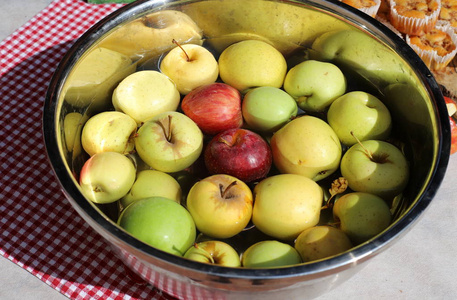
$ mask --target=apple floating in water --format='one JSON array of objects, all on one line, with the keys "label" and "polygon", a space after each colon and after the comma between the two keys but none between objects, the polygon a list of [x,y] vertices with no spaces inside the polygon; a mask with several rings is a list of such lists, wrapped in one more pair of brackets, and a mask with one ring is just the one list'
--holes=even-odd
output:
[{"label": "apple floating in water", "polygon": [[182,111],[198,125],[202,132],[208,135],[214,135],[228,129],[241,127],[243,123],[243,119],[241,107],[241,96],[239,91],[229,85],[222,83],[213,83],[198,87],[186,95],[183,99],[181,105]]},{"label": "apple floating in water", "polygon": [[203,148],[203,134],[196,124],[187,116],[178,112],[173,111],[162,113],[145,122],[139,129],[135,138],[135,147],[141,159],[151,167],[156,170],[164,172],[178,172],[190,166],[197,160],[201,153]]},{"label": "apple floating in water", "polygon": [[294,247],[299,253],[304,262],[308,262],[321,259],[340,254],[352,248],[353,246],[351,241],[347,235],[341,230],[332,226],[322,225],[312,227],[305,230],[299,235],[295,241]]},{"label": "apple floating in water", "polygon": [[211,174],[227,174],[235,177],[245,182],[252,182],[264,178],[270,170],[272,162],[272,157],[271,150],[267,142],[261,136],[254,132],[246,129],[235,128],[224,131],[213,137],[206,147],[204,153],[204,159],[206,167]]},{"label": "apple floating in water", "polygon": [[300,255],[295,248],[288,244],[274,240],[268,240],[264,241],[258,242],[249,247],[242,255],[242,266],[248,268],[269,268],[289,266],[298,264],[302,262]]},{"label": "apple floating in water", "polygon": [[188,211],[181,205],[172,200],[161,197],[152,197],[138,200],[134,202],[122,211],[117,224],[133,236],[143,242],[163,251],[180,256],[184,254],[194,242],[196,237],[196,230],[194,222]]},{"label": "apple floating in water", "polygon": [[242,181],[232,176],[222,174],[218,174],[204,178],[193,185],[187,196],[187,208],[192,216],[199,231],[206,235],[215,238],[229,238],[239,233],[246,227],[250,220],[252,215],[253,197],[250,188]]},{"label": "apple floating in water", "polygon": [[224,49],[220,56],[218,61],[220,74],[222,81],[234,87],[243,93],[252,88],[262,86],[282,87],[287,70],[287,64],[285,59],[281,52],[267,42],[259,40],[244,40],[231,45]]},{"label": "apple floating in water", "polygon": [[136,174],[136,170],[131,160],[124,155],[117,152],[102,152],[94,155],[85,162],[81,170],[79,183],[84,196],[93,202],[103,204],[114,202],[126,195],[134,183]]},{"label": "apple floating in water", "polygon": [[254,206],[253,210],[252,221],[259,230],[272,237],[282,240],[293,240],[304,230],[315,225],[319,222],[320,212],[323,201],[323,190],[316,182],[304,176],[295,174],[281,174],[268,177],[256,185],[254,189]]},{"label": "apple floating in water", "polygon": [[112,101],[115,110],[123,112],[130,116],[139,124],[148,120],[163,112],[172,111],[176,110],[180,101],[180,95],[174,83],[165,75],[157,71],[146,70],[136,72],[128,76],[122,80],[113,92]]},{"label": "apple floating in water", "polygon": [[192,260],[201,262],[223,266],[228,267],[241,267],[240,257],[237,251],[230,245],[224,242],[215,240],[210,240],[196,243],[188,249],[184,255],[184,257]]},{"label": "apple floating in water", "polygon": [[140,199],[158,196],[173,200],[179,204],[181,200],[182,190],[177,180],[167,173],[155,170],[143,170],[137,173],[136,179],[130,190],[120,201],[121,205],[125,208],[130,204]]},{"label": "apple floating in water", "polygon": [[337,135],[331,127],[324,121],[316,117],[306,115],[296,118],[274,133],[271,139],[270,144],[275,165],[281,173],[299,174],[318,181],[327,177],[335,172],[339,166],[342,153],[342,147]]},{"label": "apple floating in water", "polygon": [[341,142],[347,146],[353,146],[357,141],[354,135],[361,141],[374,139],[379,140],[385,140],[390,136],[392,125],[391,115],[387,107],[376,97],[368,93],[360,91],[354,91],[345,94],[337,99],[331,104],[327,114],[327,119],[329,124],[338,136]]},{"label": "apple floating in water", "polygon": [[328,108],[333,101],[345,93],[347,85],[345,76],[337,66],[331,63],[314,60],[307,60],[291,68],[287,73],[284,82],[284,90],[294,98],[301,109],[312,112],[321,112]]},{"label": "apple floating in water", "polygon": [[343,156],[340,169],[343,177],[347,179],[348,185],[353,191],[371,193],[379,196],[385,199],[391,199],[402,192],[406,186],[409,178],[409,166],[405,156],[397,147],[385,141],[371,140],[359,142],[349,148]]},{"label": "apple floating in water", "polygon": [[219,75],[219,71],[218,64],[213,54],[208,50],[200,45],[192,44],[187,44],[181,45],[174,40],[172,41],[178,46],[171,50],[163,59],[160,64],[160,71],[166,75],[175,83],[178,90],[182,95],[186,95],[197,87],[215,82]]},{"label": "apple floating in water", "polygon": [[105,111],[91,117],[85,124],[82,130],[81,141],[84,150],[91,156],[97,153],[104,152],[117,152],[122,154],[126,154],[132,152],[134,148],[134,144],[133,137],[137,129],[137,124],[135,120],[129,116],[121,112],[113,111]]},{"label": "apple floating in water", "polygon": [[389,207],[383,199],[373,194],[358,192],[353,192],[342,196],[336,201],[333,207],[333,214],[335,219],[339,224],[339,228],[344,231],[354,244],[359,244],[366,241],[380,233],[390,225],[392,217]]},{"label": "apple floating in water", "polygon": [[252,89],[244,96],[242,104],[242,110],[244,119],[249,127],[250,128],[256,131],[265,132],[275,132],[296,116],[298,109],[296,102],[289,94],[278,88],[265,86]]}]

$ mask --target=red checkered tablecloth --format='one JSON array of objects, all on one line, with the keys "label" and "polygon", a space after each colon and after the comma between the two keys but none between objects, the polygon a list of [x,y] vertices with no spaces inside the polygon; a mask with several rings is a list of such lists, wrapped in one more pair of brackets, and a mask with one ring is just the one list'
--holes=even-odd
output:
[{"label": "red checkered tablecloth", "polygon": [[42,108],[48,83],[58,63],[75,40],[100,19],[120,7],[120,4],[92,5],[76,0],[56,0],[0,44],[0,87],[1,91],[0,120],[0,180],[1,200],[0,213],[1,217],[0,254],[34,275],[50,286],[72,299],[174,299],[128,274],[122,263],[114,254],[107,243],[93,230],[80,217],[65,198],[47,160],[41,129],[42,119]]}]

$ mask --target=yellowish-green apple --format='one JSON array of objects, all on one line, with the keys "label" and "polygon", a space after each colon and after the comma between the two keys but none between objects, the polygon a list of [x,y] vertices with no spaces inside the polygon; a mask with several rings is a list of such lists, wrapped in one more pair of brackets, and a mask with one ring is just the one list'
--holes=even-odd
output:
[{"label": "yellowish-green apple", "polygon": [[346,78],[342,71],[335,65],[331,63],[314,60],[306,60],[291,68],[287,73],[284,82],[284,90],[294,98],[301,109],[311,112],[320,112],[326,110],[334,100],[346,92]]},{"label": "yellowish-green apple", "polygon": [[372,194],[360,192],[352,192],[354,193],[345,194],[336,201],[333,207],[333,213],[335,220],[339,223],[339,227],[351,240],[355,244],[359,244],[366,241],[380,233],[388,227],[391,223],[392,217],[389,206],[387,204],[382,198]]},{"label": "yellowish-green apple", "polygon": [[220,76],[223,81],[237,89],[241,92],[245,92],[251,88],[262,86],[282,87],[287,70],[287,64],[283,55],[271,45],[263,41],[257,40],[246,40],[231,45],[222,52],[218,60]]},{"label": "yellowish-green apple", "polygon": [[148,120],[161,113],[169,111],[175,111],[179,105],[180,99],[180,95],[173,81],[165,75],[157,71],[149,70],[144,70],[133,73],[122,80],[113,92],[112,101],[114,107],[117,111],[121,111],[130,116],[139,124]]},{"label": "yellowish-green apple", "polygon": [[268,235],[277,239],[290,241],[294,239],[304,230],[315,225],[319,222],[320,211],[323,203],[323,192],[320,186],[312,180],[304,176],[295,174],[281,174],[268,177],[255,186],[254,191],[254,206],[253,210],[252,221],[259,230]]},{"label": "yellowish-green apple", "polygon": [[163,59],[160,64],[160,68],[161,72],[168,76],[175,84],[180,94],[185,95],[197,87],[213,83],[216,81],[219,75],[219,70],[218,63],[213,54],[208,50],[200,45],[190,44],[184,44],[172,49]]},{"label": "yellowish-green apple", "polygon": [[241,265],[240,257],[237,251],[230,245],[224,242],[216,240],[210,240],[196,243],[188,249],[184,255],[184,257],[192,260],[201,262],[223,266],[228,267],[240,267]]},{"label": "yellowish-green apple", "polygon": [[299,253],[304,262],[308,262],[326,258],[345,252],[353,247],[352,243],[348,236],[341,230],[337,228],[325,225],[310,227],[304,231],[296,238],[294,247]]},{"label": "yellowish-green apple", "polygon": [[82,129],[81,141],[84,150],[91,156],[97,153],[110,151],[125,154],[132,152],[134,149],[134,142],[133,137],[137,130],[137,124],[134,119],[128,115],[121,112],[113,111],[105,111],[90,117]]},{"label": "yellowish-green apple", "polygon": [[347,146],[351,146],[357,142],[356,138],[361,141],[373,139],[380,140],[386,140],[390,134],[392,126],[392,122],[390,112],[383,102],[376,97],[368,93],[361,91],[354,91],[345,94],[334,101],[331,105],[327,113],[327,119],[329,124],[338,136],[341,142]]},{"label": "yellowish-green apple", "polygon": [[251,90],[244,96],[242,104],[242,112],[245,121],[249,127],[256,131],[267,132],[274,132],[283,126],[297,115],[298,108],[296,103],[291,96],[281,89],[274,87],[263,86],[265,87],[258,87]]},{"label": "yellowish-green apple", "polygon": [[208,236],[222,239],[231,237],[242,231],[250,221],[252,215],[253,197],[251,190],[244,182],[232,176],[223,174],[217,174],[204,178],[193,185],[187,196],[187,207],[193,218],[199,231]]},{"label": "yellowish-green apple", "polygon": [[117,152],[101,152],[90,157],[84,164],[81,170],[79,183],[84,196],[93,202],[101,204],[115,202],[126,195],[134,183],[136,175],[136,170],[131,160],[124,155]]},{"label": "yellowish-green apple", "polygon": [[135,71],[136,65],[129,57],[117,52],[101,47],[92,50],[81,58],[79,63],[75,66],[74,71],[70,74],[65,89],[65,101],[76,107],[84,108],[90,105],[94,111],[106,110],[111,104],[111,96],[115,88],[121,80]]},{"label": "yellowish-green apple", "polygon": [[407,160],[403,153],[394,145],[384,141],[374,140],[368,140],[352,145],[343,156],[340,169],[343,177],[347,179],[348,185],[353,191],[371,193],[379,196],[385,199],[391,199],[402,192],[406,186],[409,178],[409,165]]},{"label": "yellowish-green apple", "polygon": [[156,170],[169,173],[181,171],[190,166],[197,160],[201,153],[203,148],[203,134],[196,124],[190,118],[183,114],[175,111],[170,111],[159,114],[145,122],[139,129],[135,138],[135,147],[141,159],[151,167]]},{"label": "yellowish-green apple", "polygon": [[324,61],[330,61],[338,65],[344,72],[349,71],[353,74],[357,74],[362,78],[373,86],[380,89],[384,88],[388,84],[410,82],[411,78],[411,74],[404,69],[394,51],[379,42],[373,40],[371,36],[361,31],[350,29],[344,30],[331,30],[323,34],[315,39],[309,52],[309,58]]},{"label": "yellowish-green apple", "polygon": [[156,57],[165,52],[175,47],[173,39],[182,44],[187,43],[202,44],[202,32],[198,25],[185,13],[175,10],[162,10],[144,16],[124,25],[119,27],[101,41],[101,46],[120,52],[135,60],[144,61]]},{"label": "yellowish-green apple", "polygon": [[140,199],[158,196],[170,199],[178,203],[181,201],[182,190],[178,182],[170,174],[155,170],[144,170],[137,173],[136,179],[128,194],[120,200],[122,207],[127,207],[131,203]]},{"label": "yellowish-green apple", "polygon": [[270,143],[272,151],[273,159],[275,165],[281,173],[290,173],[303,175],[316,181],[326,178],[337,170],[339,166],[342,153],[342,149],[341,144],[335,132],[325,121],[313,116],[305,115],[296,118],[277,131],[272,137]]},{"label": "yellowish-green apple", "polygon": [[161,197],[152,197],[138,200],[134,202],[121,212],[118,221],[118,225],[139,240],[156,248],[163,251],[180,256],[184,254],[195,241],[196,237],[196,230],[195,225],[188,211],[181,205],[172,200]]},{"label": "yellowish-green apple", "polygon": [[256,243],[250,246],[242,255],[242,266],[248,268],[269,268],[289,266],[299,264],[302,262],[301,258],[296,249],[290,245],[276,240],[264,240]]},{"label": "yellowish-green apple", "polygon": [[81,138],[81,134],[83,126],[84,120],[88,118],[84,116],[77,112],[72,112],[65,115],[63,126],[64,130],[64,134],[65,144],[68,152],[72,152],[73,157],[78,156],[82,151]]}]

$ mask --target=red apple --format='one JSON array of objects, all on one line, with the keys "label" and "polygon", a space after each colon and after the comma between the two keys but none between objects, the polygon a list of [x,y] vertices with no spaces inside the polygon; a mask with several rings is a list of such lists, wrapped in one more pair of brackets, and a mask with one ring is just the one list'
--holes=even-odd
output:
[{"label": "red apple", "polygon": [[265,177],[268,173],[271,167],[272,161],[272,157],[271,150],[267,142],[259,135],[249,130],[237,128],[233,128],[222,132],[212,138],[206,147],[204,154],[205,165],[211,174],[227,174],[235,177],[245,182],[251,182]]},{"label": "red apple", "polygon": [[457,127],[455,119],[453,117],[449,117],[450,121],[451,129],[451,149],[450,153],[453,154],[457,152]]},{"label": "red apple", "polygon": [[224,83],[215,83],[201,86],[193,90],[183,98],[181,105],[183,112],[197,124],[203,132],[208,135],[214,135],[228,129],[241,127],[243,121],[241,109],[241,96],[238,90]]}]

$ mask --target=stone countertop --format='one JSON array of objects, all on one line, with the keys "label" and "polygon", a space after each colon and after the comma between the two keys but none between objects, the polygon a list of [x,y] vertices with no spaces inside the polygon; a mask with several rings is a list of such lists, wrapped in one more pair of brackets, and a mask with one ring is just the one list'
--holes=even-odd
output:
[{"label": "stone countertop", "polygon": [[[413,228],[399,241],[387,250],[373,259],[358,273],[345,283],[316,300],[354,299],[457,299],[457,282],[454,277],[457,269],[457,207],[457,187],[455,183],[457,174],[457,155],[451,156],[447,174],[435,198],[423,216]],[[0,299],[19,299],[23,300],[42,299],[54,300],[67,298],[19,266],[5,258],[0,257]],[[52,0],[19,0],[7,1],[3,0],[0,12],[0,40],[4,39],[49,4]]]}]

